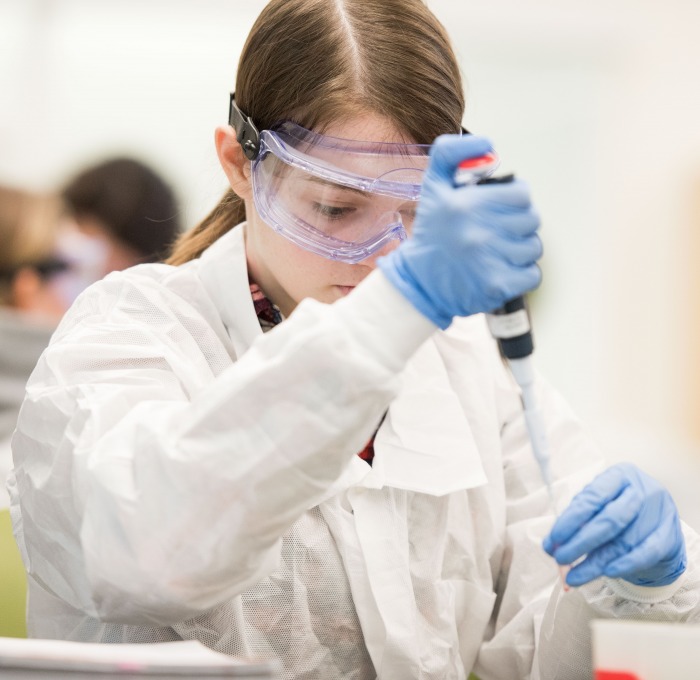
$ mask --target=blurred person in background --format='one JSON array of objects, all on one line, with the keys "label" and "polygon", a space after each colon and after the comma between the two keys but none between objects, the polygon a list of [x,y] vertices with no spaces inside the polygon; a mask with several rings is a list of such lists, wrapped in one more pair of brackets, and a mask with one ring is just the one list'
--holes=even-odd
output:
[{"label": "blurred person in background", "polygon": [[113,271],[118,271],[140,263],[158,261],[180,233],[179,211],[173,190],[153,169],[134,159],[114,158],[84,169],[67,183],[59,196],[34,194],[16,189],[0,187],[0,509],[9,505],[4,482],[11,464],[10,441],[25,392],[25,384],[63,314],[84,289]]},{"label": "blurred person in background", "polygon": [[141,263],[158,261],[165,255],[181,231],[180,216],[175,194],[172,188],[154,169],[135,159],[122,157],[106,160],[83,170],[68,182],[62,193],[69,215],[83,234],[93,239],[105,252],[102,276]]},{"label": "blurred person in background", "polygon": [[70,264],[60,253],[58,222],[60,213],[60,201],[52,196],[29,193],[15,188],[0,187],[0,477],[0,508],[9,506],[4,484],[11,462],[9,442],[25,392],[25,384],[41,353],[47,345],[57,323],[72,301],[66,297],[67,291],[76,287],[71,281]]}]

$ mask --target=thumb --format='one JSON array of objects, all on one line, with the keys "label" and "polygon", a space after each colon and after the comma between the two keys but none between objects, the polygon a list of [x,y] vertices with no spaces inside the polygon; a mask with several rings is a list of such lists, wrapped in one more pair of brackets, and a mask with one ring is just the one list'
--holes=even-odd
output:
[{"label": "thumb", "polygon": [[436,139],[431,148],[430,155],[430,163],[426,172],[426,180],[452,182],[458,166],[462,161],[481,156],[494,149],[488,139],[471,135],[441,135]]}]

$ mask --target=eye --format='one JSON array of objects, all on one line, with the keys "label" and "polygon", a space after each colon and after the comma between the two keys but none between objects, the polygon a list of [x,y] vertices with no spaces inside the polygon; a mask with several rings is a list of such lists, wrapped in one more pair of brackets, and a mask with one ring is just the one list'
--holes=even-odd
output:
[{"label": "eye", "polygon": [[399,210],[402,219],[408,222],[413,222],[416,216],[417,208],[417,204],[411,204],[406,206],[402,206]]},{"label": "eye", "polygon": [[315,202],[313,205],[315,211],[324,217],[330,220],[339,220],[353,212],[356,208],[339,206],[328,205]]}]

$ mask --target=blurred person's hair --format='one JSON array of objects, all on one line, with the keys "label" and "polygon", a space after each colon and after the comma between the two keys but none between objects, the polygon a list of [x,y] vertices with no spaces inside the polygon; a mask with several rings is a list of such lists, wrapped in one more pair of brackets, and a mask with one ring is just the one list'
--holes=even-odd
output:
[{"label": "blurred person's hair", "polygon": [[110,159],[85,169],[72,179],[64,188],[62,194],[68,208],[78,222],[87,218],[96,219],[113,237],[136,252],[142,262],[156,261],[164,257],[181,232],[180,212],[173,189],[156,171],[138,160],[123,157]]},{"label": "blurred person's hair", "polygon": [[10,187],[0,187],[0,305],[12,305],[12,288],[15,277],[23,268],[32,268],[40,274],[48,273],[54,264],[56,237],[61,204],[58,198],[54,195],[33,193]]}]

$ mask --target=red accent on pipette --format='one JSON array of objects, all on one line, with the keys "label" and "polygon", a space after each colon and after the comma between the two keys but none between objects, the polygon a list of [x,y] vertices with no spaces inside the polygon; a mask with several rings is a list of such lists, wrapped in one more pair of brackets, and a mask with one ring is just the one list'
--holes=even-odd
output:
[{"label": "red accent on pipette", "polygon": [[458,166],[458,170],[479,170],[485,167],[498,163],[498,156],[493,152],[488,152],[482,156],[464,160]]},{"label": "red accent on pipette", "polygon": [[595,673],[594,680],[643,680],[635,674],[623,671],[616,671],[596,670]]},{"label": "red accent on pipette", "polygon": [[455,173],[454,181],[457,186],[461,186],[476,183],[493,173],[499,165],[499,156],[494,152],[487,152],[486,154],[460,162]]}]

